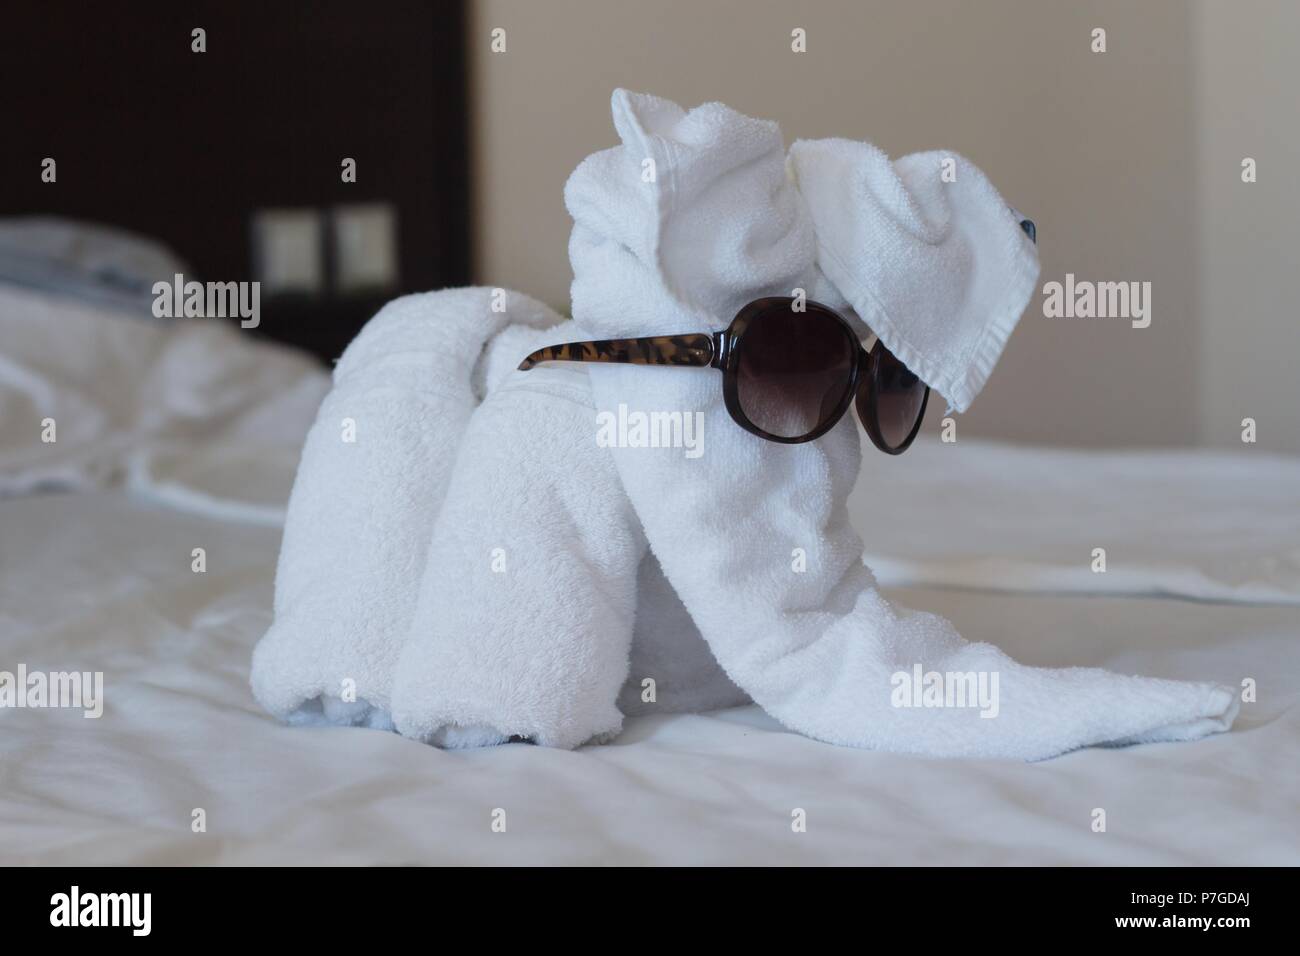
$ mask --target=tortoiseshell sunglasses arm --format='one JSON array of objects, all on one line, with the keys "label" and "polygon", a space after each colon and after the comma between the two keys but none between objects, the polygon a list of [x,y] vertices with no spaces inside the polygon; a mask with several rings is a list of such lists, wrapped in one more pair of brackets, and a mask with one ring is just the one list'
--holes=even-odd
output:
[{"label": "tortoiseshell sunglasses arm", "polygon": [[[519,370],[528,370],[544,362],[585,362],[726,368],[733,341],[741,331],[734,322],[730,329],[711,334],[701,333],[563,343],[539,349],[528,355],[518,366]],[[1021,227],[1030,239],[1036,243],[1036,225],[1012,208]]]},{"label": "tortoiseshell sunglasses arm", "polygon": [[563,343],[539,349],[526,357],[518,366],[519,370],[528,370],[543,362],[586,362],[707,367],[715,363],[715,336],[704,333]]}]

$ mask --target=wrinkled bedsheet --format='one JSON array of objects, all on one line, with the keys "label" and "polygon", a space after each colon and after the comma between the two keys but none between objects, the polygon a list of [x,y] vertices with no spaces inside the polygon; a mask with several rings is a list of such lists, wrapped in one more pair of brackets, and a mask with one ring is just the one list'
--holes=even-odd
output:
[{"label": "wrinkled bedsheet", "polygon": [[[1245,704],[1234,731],[1195,743],[1080,751],[1040,764],[979,760],[939,761],[837,748],[788,733],[753,706],[704,715],[655,716],[630,720],[613,744],[563,752],[520,744],[467,752],[443,752],[389,733],[357,728],[287,728],[260,711],[247,688],[249,653],[269,621],[278,529],[185,514],[119,490],[0,499],[0,669],[103,671],[105,705],[99,720],[72,710],[0,710],[0,863],[87,864],[453,863],[458,864],[766,863],[905,864],[1300,864],[1300,611],[1293,607],[1214,604],[1157,597],[983,593],[951,589],[899,589],[901,601],[944,613],[971,639],[995,641],[1026,663],[1093,665],[1166,677],[1257,681],[1258,700]],[[192,571],[193,548],[206,549],[206,572]],[[792,830],[796,810],[805,811],[806,833]],[[1095,809],[1105,810],[1106,831],[1094,832]],[[194,832],[195,810],[202,809],[206,832]]]}]

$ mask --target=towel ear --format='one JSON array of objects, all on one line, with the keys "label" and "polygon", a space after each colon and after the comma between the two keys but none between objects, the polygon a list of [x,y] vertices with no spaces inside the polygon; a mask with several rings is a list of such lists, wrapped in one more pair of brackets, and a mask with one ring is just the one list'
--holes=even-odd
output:
[{"label": "towel ear", "polygon": [[891,351],[959,411],[965,411],[982,388],[1033,293],[1038,273],[1037,251],[1019,221],[978,167],[954,153],[935,151],[910,155],[893,162],[872,145],[843,139],[797,141],[790,150],[791,167],[816,229],[818,264],[826,276]]},{"label": "towel ear", "polygon": [[574,316],[585,329],[602,336],[649,335],[725,327],[745,303],[765,294],[790,294],[793,287],[807,288],[812,274],[813,238],[810,222],[785,172],[783,141],[777,124],[748,117],[719,103],[706,103],[687,112],[671,101],[619,89],[611,96],[611,114],[623,145],[587,157],[566,183],[565,202],[576,223],[569,248],[575,275],[572,293]]},{"label": "towel ear", "polygon": [[614,125],[623,145],[621,155],[614,164],[626,181],[614,185],[616,189],[630,185],[633,192],[629,198],[640,220],[634,227],[637,240],[626,243],[652,268],[660,270],[659,249],[662,225],[668,214],[669,183],[672,170],[664,139],[686,114],[677,103],[648,94],[638,93],[619,88],[611,96],[611,111]]},{"label": "towel ear", "polygon": [[623,144],[635,153],[645,156],[652,155],[649,139],[651,135],[666,131],[686,115],[682,107],[672,101],[647,94],[637,93],[620,88],[614,91],[611,97],[611,110],[615,128]]}]

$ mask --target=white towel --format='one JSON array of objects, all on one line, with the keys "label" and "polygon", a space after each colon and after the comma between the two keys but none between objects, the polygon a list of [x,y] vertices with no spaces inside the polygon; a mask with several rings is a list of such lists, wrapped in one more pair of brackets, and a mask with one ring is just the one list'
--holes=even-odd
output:
[{"label": "white towel", "polygon": [[816,229],[818,263],[827,278],[889,350],[960,412],[965,412],[986,381],[1034,291],[1039,269],[1035,245],[1020,227],[1020,221],[977,166],[953,152],[936,151],[913,154],[893,162],[874,145],[842,139],[798,141],[790,147],[789,164]]},{"label": "white towel", "polygon": [[[816,442],[793,446],[765,442],[739,429],[725,413],[718,374],[714,370],[592,365],[590,372],[597,408],[704,412],[704,454],[688,460],[679,449],[615,448],[617,471],[664,571],[727,674],[772,715],[794,730],[832,743],[941,756],[976,755],[1039,759],[1089,744],[1191,739],[1229,726],[1237,710],[1236,696],[1226,687],[1119,676],[1094,669],[1043,669],[1020,666],[990,645],[968,643],[942,618],[889,605],[862,561],[863,546],[847,520],[845,502],[861,462],[858,432],[849,417]],[[722,328],[745,302],[767,293],[787,294],[817,281],[811,222],[786,172],[779,129],[712,103],[687,113],[664,100],[616,91],[611,105],[622,145],[585,159],[566,185],[566,203],[576,222],[570,245],[575,320],[596,337],[618,337]],[[968,676],[996,697],[987,707],[955,706]],[[849,179],[840,179],[845,203],[858,199]],[[906,314],[927,314],[922,301]]]},{"label": "white towel", "polygon": [[[408,642],[397,669],[393,695],[393,718],[400,733],[445,746],[479,745],[521,736],[543,745],[569,748],[617,734],[623,722],[615,701],[627,675],[636,599],[637,568],[647,547],[607,451],[596,444],[597,426],[587,375],[579,369],[549,366],[516,375],[491,390],[463,436],[443,506],[426,544],[429,558]],[[515,363],[546,341],[537,340],[513,355]]]},{"label": "white towel", "polygon": [[482,746],[520,737],[541,745],[568,748],[615,737],[626,713],[704,710],[746,702],[747,698],[722,672],[651,554],[607,450],[597,443],[598,425],[586,367],[544,366],[524,374],[513,372],[524,355],[546,344],[583,337],[571,322],[553,329],[507,328],[493,340],[484,359],[486,397],[461,437],[449,486],[433,527],[419,600],[394,679],[392,710],[398,732],[444,747]]},{"label": "white towel", "polygon": [[619,691],[629,707],[676,712],[727,706],[747,699],[721,671],[653,558],[605,449],[597,446],[595,412],[585,367],[558,367],[515,373],[521,357],[543,344],[584,336],[540,303],[509,290],[463,289],[402,298],[383,308],[346,351],[308,439],[292,492],[276,582],[275,621],[253,654],[252,686],[258,699],[272,714],[295,723],[354,724],[393,729],[446,748],[485,745],[520,737],[563,748],[613,736],[620,729]]},{"label": "white towel", "polygon": [[273,715],[296,722],[358,723],[387,728],[394,668],[410,627],[424,570],[433,523],[445,493],[464,431],[482,395],[471,383],[483,374],[479,360],[488,341],[509,324],[545,328],[561,319],[543,304],[515,292],[502,298],[489,288],[468,288],[401,297],[385,306],[349,346],[334,370],[334,386],[324,400],[306,442],[290,500],[275,585],[275,621],[254,652],[251,681],[255,696]]}]

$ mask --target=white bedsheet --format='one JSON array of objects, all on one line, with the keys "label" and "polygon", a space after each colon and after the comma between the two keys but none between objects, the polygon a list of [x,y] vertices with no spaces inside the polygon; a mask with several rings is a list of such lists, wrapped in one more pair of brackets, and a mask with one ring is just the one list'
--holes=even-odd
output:
[{"label": "white bedsheet", "polygon": [[[949,445],[930,438],[916,442],[903,457],[868,455],[848,507],[868,546],[867,560],[883,584],[941,585],[1010,591],[1173,595],[1205,600],[1300,605],[1300,457],[1276,455],[1251,444],[1234,451],[1187,450],[1073,450],[1013,446],[963,439]],[[1094,571],[1094,549],[1105,550],[1105,572]]]},{"label": "white bedsheet", "polygon": [[[1234,731],[1195,743],[1081,751],[1044,763],[927,760],[837,748],[787,733],[753,707],[714,714],[637,718],[613,744],[564,753],[520,744],[472,752],[443,752],[378,730],[284,728],[259,710],[247,688],[249,652],[269,621],[277,530],[183,514],[117,491],[0,500],[0,669],[103,670],[106,706],[99,721],[61,710],[0,710],[0,863],[867,863],[1294,864],[1300,862],[1300,613],[1293,607],[1246,607],[1157,598],[993,594],[946,590],[900,590],[904,602],[948,614],[969,638],[996,641],[1027,663],[1096,665],[1169,677],[1258,680],[1259,702],[1245,705]],[[206,549],[207,572],[190,570],[194,547]],[[807,811],[807,833],[791,832],[794,808]],[[193,809],[206,811],[207,832],[191,832]],[[1094,807],[1106,810],[1106,833],[1092,832]],[[506,833],[490,829],[495,808],[506,810]]]},{"label": "white bedsheet", "polygon": [[[1243,451],[1234,456],[1199,452],[1117,455],[922,443],[899,460],[871,454],[851,506],[885,584],[925,586],[896,593],[905,604],[947,614],[968,639],[993,641],[1030,665],[1095,665],[1156,676],[1259,683],[1232,732],[1195,743],[1080,751],[1045,763],[935,761],[830,747],[786,732],[756,709],[632,719],[615,743],[567,753],[523,745],[447,753],[378,730],[282,727],[256,706],[247,687],[250,650],[268,625],[280,522],[299,445],[328,379],[307,361],[215,325],[147,323],[0,286],[0,671],[103,671],[105,711],[96,721],[78,711],[0,708],[0,863],[1300,863],[1300,462]],[[40,443],[40,420],[58,417],[59,443]],[[1108,573],[1091,573],[1091,548],[1107,547]],[[193,548],[206,550],[206,572],[191,571]],[[807,812],[807,832],[791,832],[794,809]],[[506,833],[491,831],[494,809],[506,811]],[[1092,831],[1095,808],[1106,810],[1106,833]],[[206,812],[206,833],[191,831],[194,810]],[[30,494],[53,483],[80,493]]]},{"label": "white bedsheet", "polygon": [[[237,499],[219,503],[246,516],[283,508],[297,453],[330,382],[324,370],[305,354],[260,340],[223,320],[190,318],[164,322],[136,317],[126,312],[0,282],[0,497],[19,495],[44,487],[87,488],[107,485],[129,473],[141,488],[154,487],[160,496],[178,498],[178,485],[195,478],[194,461],[200,449],[220,447],[223,453],[206,460],[207,483],[190,491],[201,500],[213,487],[220,489],[236,449],[241,459],[281,458],[279,469],[254,469]],[[212,475],[213,464],[224,459],[222,474]],[[188,474],[178,461],[190,461]]]}]

